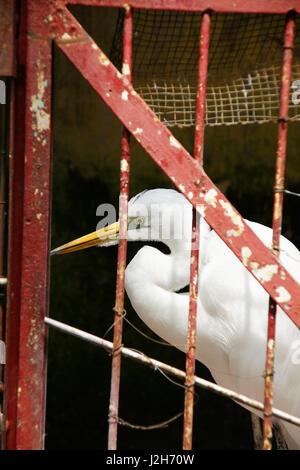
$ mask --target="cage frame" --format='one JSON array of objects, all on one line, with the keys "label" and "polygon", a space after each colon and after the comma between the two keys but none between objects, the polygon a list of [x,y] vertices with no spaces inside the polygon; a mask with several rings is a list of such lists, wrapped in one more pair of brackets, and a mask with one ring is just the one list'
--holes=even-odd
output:
[{"label": "cage frame", "polygon": [[[16,25],[16,0],[6,0],[10,13],[9,20],[4,28],[5,33],[3,43],[10,45],[6,64],[10,64],[9,69],[0,69],[0,74],[13,78],[10,112],[11,136],[10,154],[14,157],[10,161],[9,200],[8,270],[6,335],[7,363],[5,370],[4,415],[9,428],[3,433],[2,446],[7,449],[43,449],[44,443],[46,381],[46,348],[47,328],[45,322],[48,313],[51,192],[51,86],[52,40],[56,43],[122,123],[124,127],[121,161],[124,157],[129,165],[129,134],[138,141],[151,157],[205,219],[270,295],[272,307],[269,316],[270,322],[268,348],[269,367],[267,375],[270,388],[265,402],[264,449],[271,449],[270,419],[272,415],[272,401],[271,397],[274,344],[274,305],[279,305],[295,324],[300,328],[299,301],[299,286],[278,261],[276,254],[276,237],[280,236],[284,174],[284,166],[276,165],[280,184],[275,186],[274,198],[277,209],[273,218],[274,238],[273,252],[266,248],[246,224],[241,216],[203,171],[202,156],[193,158],[158,119],[133,88],[130,82],[130,74],[118,71],[68,10],[66,5],[78,5],[125,8],[129,21],[129,27],[125,33],[124,47],[130,47],[130,11],[134,8],[197,11],[204,12],[203,18],[209,18],[209,11],[224,13],[258,13],[287,15],[286,42],[284,47],[282,81],[288,83],[292,62],[292,46],[294,15],[300,12],[300,0],[250,0],[246,2],[238,0],[132,0],[126,3],[119,0],[35,0],[21,1],[19,38],[16,43],[13,32]],[[277,161],[281,157],[285,158],[288,117],[288,87],[282,87],[281,103],[278,121]],[[125,271],[126,241],[119,246],[119,266],[117,277],[116,315],[123,315],[124,285],[120,280]],[[118,358],[112,403],[117,406],[121,348],[121,332],[117,332],[113,348],[113,359]],[[125,172],[121,169],[121,191],[120,220],[124,215],[123,230],[126,223],[129,171]],[[186,438],[183,446],[186,450],[191,448],[192,418],[185,425]],[[109,449],[117,448],[117,422],[111,424]],[[263,278],[261,268],[275,265],[278,271],[273,273],[270,280]],[[203,147],[204,114],[198,121],[201,155]],[[187,367],[187,383],[189,387],[194,381],[193,367]],[[198,95],[199,109],[205,105],[205,92]],[[252,255],[246,259],[243,255],[243,247],[248,247]],[[193,264],[191,277],[197,276],[197,265]],[[206,66],[203,67],[201,80],[206,81]],[[190,402],[185,412],[191,415],[193,406]],[[194,351],[191,351],[190,366],[194,363]],[[279,296],[278,285],[287,295]],[[136,128],[143,129],[142,133],[135,133]],[[127,57],[130,71],[130,50]],[[204,36],[209,39],[209,29]],[[200,70],[205,61],[200,60]]]}]

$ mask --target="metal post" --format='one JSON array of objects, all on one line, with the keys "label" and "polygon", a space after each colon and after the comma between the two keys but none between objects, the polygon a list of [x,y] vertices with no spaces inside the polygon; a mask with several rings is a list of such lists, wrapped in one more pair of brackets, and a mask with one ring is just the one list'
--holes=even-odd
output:
[{"label": "metal post", "polygon": [[[282,72],[281,81],[280,104],[278,124],[278,132],[276,162],[273,215],[273,240],[272,251],[278,257],[280,248],[280,240],[282,220],[283,195],[284,189],[285,167],[287,137],[288,115],[292,61],[292,54],[294,38],[295,20],[295,14],[292,12],[287,15],[284,38]],[[272,413],[275,346],[275,337],[276,315],[277,303],[270,297],[269,304],[268,329],[265,378],[264,412],[263,433],[263,450],[272,450]]]},{"label": "metal post", "polygon": [[[26,53],[26,4],[22,2],[20,12],[20,21],[18,33],[19,40],[16,46],[18,52],[17,75],[19,80],[13,80],[10,95],[11,104],[10,127],[10,147],[9,172],[9,205],[8,228],[7,295],[6,322],[6,361],[4,383],[4,420],[8,429],[2,433],[2,448],[12,450],[16,448],[17,393],[18,385],[19,355],[19,322],[20,300],[20,263],[22,247],[23,205],[24,162],[25,108],[25,75]],[[14,132],[18,128],[18,133]]]},{"label": "metal post", "polygon": [[[6,225],[7,201],[6,202],[7,174],[7,167],[8,155],[10,144],[9,140],[10,136],[10,79],[5,79],[6,98],[5,104],[1,106],[0,113],[2,110],[2,118],[0,150],[0,279],[5,285],[6,277],[6,259],[5,255]],[[0,306],[0,357],[3,352],[2,348],[4,344],[4,321],[6,297],[5,293],[1,291]],[[1,360],[0,362],[0,392],[1,396],[0,403],[0,412],[2,416],[3,402],[3,393],[4,389],[3,374],[3,368]],[[1,441],[5,441],[5,423],[2,422],[0,432],[2,436]]]},{"label": "metal post", "polygon": [[[197,314],[198,285],[199,245],[200,238],[199,229],[197,225],[197,212],[193,207],[192,232],[191,259],[190,274],[190,294],[189,317],[186,362],[186,370],[184,416],[183,450],[192,450],[193,417],[194,403],[194,384],[195,362],[196,336]],[[210,13],[204,12],[201,24],[198,74],[197,97],[196,123],[195,130],[195,140],[194,157],[202,168],[203,165],[203,150],[205,117],[205,110],[206,90],[208,59],[210,28]]]},{"label": "metal post", "polygon": [[[51,134],[51,43],[48,38],[26,33],[35,29],[34,15],[36,4],[34,0],[21,3],[20,61],[19,66],[22,72],[18,77],[16,95],[14,170],[10,181],[11,197],[11,211],[9,231],[9,275],[7,336],[9,357],[6,369],[6,414],[9,424],[6,448],[11,449],[42,449],[44,445],[45,395],[46,360],[45,355],[46,331],[44,320],[48,307],[48,280],[50,212]],[[26,72],[26,83],[22,80]]]},{"label": "metal post", "polygon": [[[108,450],[115,450],[117,446],[118,415],[119,403],[120,377],[122,337],[124,305],[124,286],[127,251],[127,213],[129,186],[130,145],[130,134],[124,126],[122,135],[120,173],[120,184],[119,217],[120,222],[119,237],[120,235],[118,252],[117,273],[115,311],[112,368],[111,387],[109,409],[109,422],[108,445]],[[122,72],[130,81],[131,77],[132,41],[132,9],[126,5],[125,10],[125,15],[123,41],[123,59]]]}]

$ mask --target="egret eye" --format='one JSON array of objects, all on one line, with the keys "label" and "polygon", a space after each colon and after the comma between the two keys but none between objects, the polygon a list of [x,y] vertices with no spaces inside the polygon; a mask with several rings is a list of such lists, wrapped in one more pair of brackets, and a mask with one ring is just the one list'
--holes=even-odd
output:
[{"label": "egret eye", "polygon": [[136,229],[140,229],[144,222],[144,218],[142,217],[137,217],[135,220],[136,225]]}]

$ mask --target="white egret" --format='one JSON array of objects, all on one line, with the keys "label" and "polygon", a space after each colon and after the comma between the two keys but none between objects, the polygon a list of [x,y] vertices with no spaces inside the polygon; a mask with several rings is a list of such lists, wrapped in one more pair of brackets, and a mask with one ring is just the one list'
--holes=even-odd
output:
[{"label": "white egret", "polygon": [[[201,217],[200,226],[199,288],[197,328],[196,358],[207,366],[217,383],[232,390],[263,402],[268,310],[269,295]],[[166,189],[154,189],[141,193],[130,200],[128,207],[128,240],[156,240],[165,243],[170,248],[170,254],[165,254],[153,246],[145,246],[139,250],[126,268],[125,285],[127,293],[133,307],[142,320],[158,335],[179,349],[185,351],[188,321],[189,295],[176,292],[189,284],[190,264],[192,206],[180,192]],[[274,407],[300,417],[300,334],[298,328],[279,307],[277,313],[274,391]],[[53,250],[52,254],[66,253],[95,245],[107,246],[118,243],[119,222],[73,241]],[[300,284],[300,251],[289,241],[281,236],[280,245],[280,262]],[[300,449],[300,427],[281,421],[280,426],[289,449]],[[271,248],[273,230],[256,222],[245,221],[263,242]],[[261,416],[256,410],[250,410]]]}]

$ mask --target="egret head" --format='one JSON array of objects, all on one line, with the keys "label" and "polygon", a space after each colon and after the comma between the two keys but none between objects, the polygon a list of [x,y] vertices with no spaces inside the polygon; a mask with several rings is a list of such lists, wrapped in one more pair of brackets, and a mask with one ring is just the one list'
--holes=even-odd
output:
[{"label": "egret head", "polygon": [[[128,204],[127,237],[128,241],[148,241],[152,240],[161,241],[170,246],[173,240],[190,240],[191,232],[191,224],[192,212],[191,205],[181,193],[171,189],[154,189],[144,191],[130,199]],[[120,223],[118,221],[96,231],[72,241],[51,251],[51,254],[61,254],[81,250],[93,246],[108,246],[117,244],[120,236]]]}]

